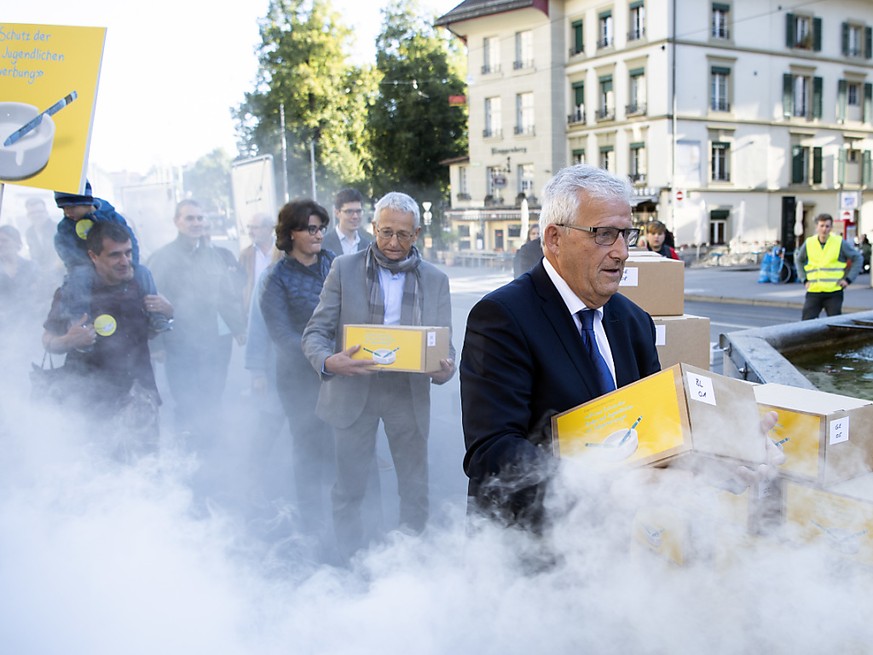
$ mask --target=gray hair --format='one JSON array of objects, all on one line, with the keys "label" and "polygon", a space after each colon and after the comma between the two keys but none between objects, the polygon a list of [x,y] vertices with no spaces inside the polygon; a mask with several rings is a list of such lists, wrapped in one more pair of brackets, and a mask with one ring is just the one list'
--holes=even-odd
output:
[{"label": "gray hair", "polygon": [[382,209],[392,209],[399,212],[412,214],[414,221],[414,228],[418,229],[420,225],[420,215],[418,203],[413,198],[406,194],[401,192],[389,192],[379,199],[374,208],[374,216],[373,221],[377,223]]},{"label": "gray hair", "polygon": [[546,185],[543,191],[543,200],[539,220],[541,234],[545,234],[546,226],[555,223],[565,223],[574,224],[581,208],[581,194],[585,193],[589,199],[619,199],[630,205],[632,189],[628,178],[615,176],[606,170],[583,164],[579,164],[559,170]]}]

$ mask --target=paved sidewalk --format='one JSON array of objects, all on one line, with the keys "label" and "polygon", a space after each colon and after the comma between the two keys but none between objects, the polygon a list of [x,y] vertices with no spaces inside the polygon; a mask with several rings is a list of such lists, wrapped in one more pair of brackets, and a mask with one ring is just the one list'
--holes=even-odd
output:
[{"label": "paved sidewalk", "polygon": [[[758,284],[759,270],[747,267],[686,267],[685,272],[685,299],[692,301],[751,304],[788,307],[802,307],[806,291],[802,285],[798,283],[780,284]],[[873,289],[870,285],[870,273],[861,274],[846,290],[843,313],[873,310]]]}]

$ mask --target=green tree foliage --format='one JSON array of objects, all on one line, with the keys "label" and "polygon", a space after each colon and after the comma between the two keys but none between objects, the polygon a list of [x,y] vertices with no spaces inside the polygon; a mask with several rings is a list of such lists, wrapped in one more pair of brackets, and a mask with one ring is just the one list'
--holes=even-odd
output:
[{"label": "green tree foliage", "polygon": [[346,54],[352,33],[339,19],[328,0],[271,0],[267,14],[260,25],[261,43],[258,48],[259,68],[255,88],[233,112],[238,125],[240,153],[245,157],[272,154],[277,164],[278,193],[282,193],[281,172],[282,151],[280,105],[284,105],[287,145],[289,196],[311,195],[310,143],[315,143],[316,176],[319,200],[324,201],[327,192],[345,184],[361,184],[368,164],[364,133],[367,100],[373,86],[373,73],[350,65]]},{"label": "green tree foliage", "polygon": [[186,196],[192,197],[200,202],[207,211],[226,215],[230,206],[230,191],[231,185],[230,178],[231,160],[228,154],[222,149],[215,149],[210,153],[199,158],[194,164],[183,171],[183,186]]},{"label": "green tree foliage", "polygon": [[[382,30],[377,39],[376,69],[381,76],[376,98],[369,110],[367,127],[370,139],[372,183],[376,197],[389,190],[401,190],[421,201],[428,200],[438,206],[448,198],[449,168],[441,162],[467,153],[467,108],[449,106],[449,96],[465,94],[463,59],[450,35],[437,32],[433,25],[435,17],[424,14],[416,1],[393,0],[383,11]],[[440,214],[435,212],[435,228]]]}]

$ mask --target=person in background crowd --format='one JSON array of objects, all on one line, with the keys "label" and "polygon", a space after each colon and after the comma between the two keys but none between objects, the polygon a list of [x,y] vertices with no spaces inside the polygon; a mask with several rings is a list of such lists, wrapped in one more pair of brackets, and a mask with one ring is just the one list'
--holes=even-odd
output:
[{"label": "person in background crowd", "polygon": [[860,274],[863,263],[863,256],[849,242],[832,233],[833,219],[829,214],[823,213],[816,217],[816,234],[808,237],[795,253],[795,265],[799,281],[805,284],[806,294],[801,320],[817,319],[823,309],[828,316],[841,315],[845,289]]},{"label": "person in background crowd", "polygon": [[349,188],[339,191],[336,195],[334,201],[334,215],[336,222],[334,229],[328,231],[324,236],[323,248],[332,251],[335,255],[352,254],[366,249],[372,241],[372,237],[361,227],[363,215],[363,207],[364,197],[358,190]]},{"label": "person in background crowd", "polygon": [[862,272],[870,272],[871,248],[871,244],[866,234],[864,234],[861,239],[859,246],[859,249],[862,254],[863,262],[863,267]]},{"label": "person in background crowd", "polygon": [[680,259],[674,248],[666,243],[667,230],[665,224],[660,221],[652,220],[646,224],[645,231],[645,242],[647,250],[656,252],[662,256],[668,258],[678,260]]},{"label": "person in background crowd", "polygon": [[454,373],[454,349],[440,364],[440,370],[430,374],[389,371],[374,372],[372,360],[352,358],[361,345],[337,351],[346,324],[452,326],[448,277],[434,266],[422,260],[414,244],[420,232],[419,204],[407,194],[391,192],[379,200],[375,208],[375,240],[368,248],[353,255],[337,257],[328,275],[318,305],[303,333],[302,344],[305,355],[322,380],[317,406],[317,415],[334,427],[337,480],[332,493],[334,526],[341,556],[348,558],[365,544],[361,506],[375,450],[376,434],[380,421],[384,426],[397,475],[401,526],[416,533],[423,530],[429,517],[427,444],[430,420],[430,383],[445,384]]},{"label": "person in background crowd", "polygon": [[161,337],[168,385],[174,401],[175,424],[178,432],[191,434],[205,446],[205,440],[220,434],[222,401],[234,337],[241,346],[245,341],[245,320],[242,301],[244,278],[235,257],[229,250],[212,244],[203,210],[198,202],[188,199],[177,204],[173,220],[178,233],[177,238],[154,253],[148,262],[158,286],[175,308],[174,329]]},{"label": "person in background crowd", "polygon": [[239,263],[246,277],[243,299],[243,309],[245,316],[249,315],[253,300],[254,290],[261,275],[270,265],[280,259],[281,253],[274,245],[275,239],[274,234],[275,220],[269,215],[259,211],[251,217],[247,225],[247,231],[252,243],[240,252]]},{"label": "person in background crowd", "polygon": [[8,335],[14,334],[18,329],[30,326],[37,317],[39,311],[46,311],[42,305],[44,300],[40,294],[42,276],[39,265],[35,262],[21,257],[19,253],[23,245],[19,231],[11,225],[1,225],[0,230],[0,330],[7,336],[1,343],[16,347]]},{"label": "person in background crowd", "polygon": [[513,273],[514,277],[518,277],[535,266],[543,258],[542,243],[540,237],[540,229],[538,224],[533,224],[528,230],[527,241],[516,251],[513,262]]}]

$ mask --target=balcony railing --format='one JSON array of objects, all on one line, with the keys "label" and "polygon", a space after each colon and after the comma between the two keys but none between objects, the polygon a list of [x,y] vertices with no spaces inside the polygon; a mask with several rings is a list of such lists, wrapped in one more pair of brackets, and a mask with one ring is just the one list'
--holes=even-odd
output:
[{"label": "balcony railing", "polygon": [[456,195],[457,200],[462,201],[467,201],[471,200],[471,196],[469,193],[465,192],[458,192]]},{"label": "balcony railing", "polygon": [[711,34],[712,38],[720,39],[724,39],[726,40],[730,39],[730,31],[727,27],[721,26],[714,26]]},{"label": "balcony railing", "polygon": [[627,37],[628,41],[633,41],[642,39],[645,35],[645,30],[644,26],[639,28],[635,28],[628,32]]},{"label": "balcony railing", "polygon": [[535,62],[531,59],[527,59],[523,60],[515,60],[513,63],[513,70],[520,70],[524,69],[533,68]]},{"label": "balcony railing", "polygon": [[535,135],[535,125],[516,125],[514,128],[514,135],[526,135],[531,136]]},{"label": "balcony railing", "polygon": [[488,128],[483,129],[483,138],[490,139],[502,138],[502,130],[498,129]]},{"label": "balcony railing", "polygon": [[574,46],[569,49],[569,57],[572,57],[571,58],[584,53],[584,47],[582,48],[578,48]]},{"label": "balcony railing", "polygon": [[647,104],[638,102],[626,105],[625,110],[627,116],[638,115],[645,114],[647,109]]},{"label": "balcony railing", "polygon": [[711,102],[710,108],[712,111],[725,112],[731,112],[731,107],[730,103],[726,100],[717,100]]},{"label": "balcony railing", "polygon": [[630,173],[629,177],[632,183],[641,185],[646,183],[646,173],[635,172],[637,173]]},{"label": "balcony railing", "polygon": [[614,39],[611,37],[605,37],[597,40],[597,45],[598,49],[610,47],[613,45]]},{"label": "balcony railing", "polygon": [[485,75],[489,74],[500,73],[500,64],[486,64],[481,67],[481,74]]},{"label": "balcony railing", "polygon": [[568,115],[568,125],[583,123],[585,122],[585,114],[583,108],[576,108],[572,113]]},{"label": "balcony railing", "polygon": [[596,113],[596,117],[598,121],[605,120],[614,120],[615,116],[614,109],[609,107],[602,107],[597,109]]}]

